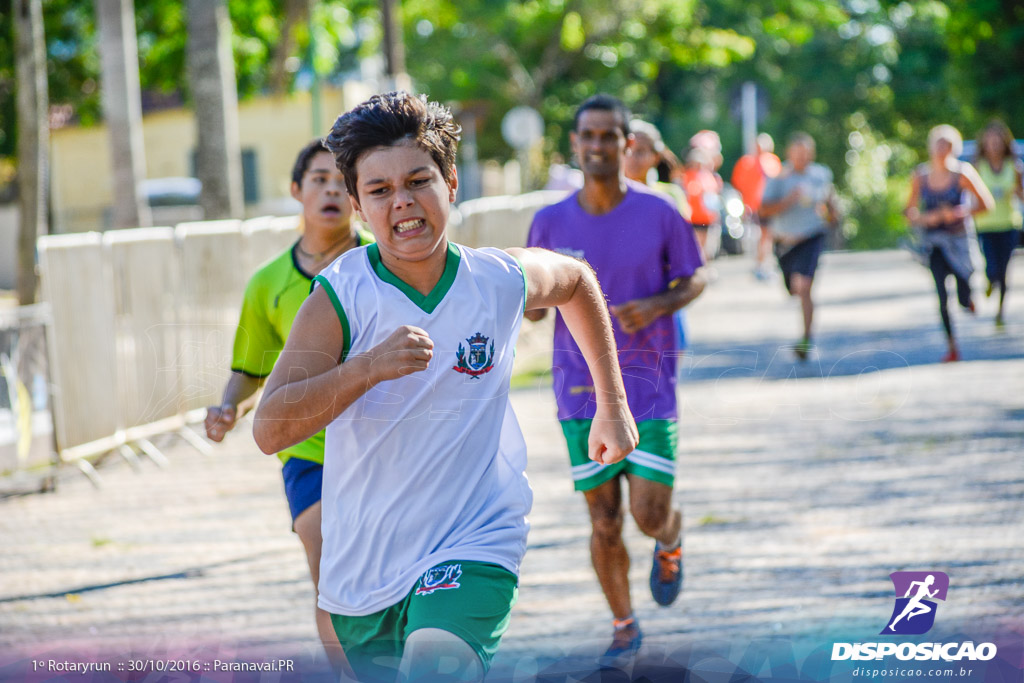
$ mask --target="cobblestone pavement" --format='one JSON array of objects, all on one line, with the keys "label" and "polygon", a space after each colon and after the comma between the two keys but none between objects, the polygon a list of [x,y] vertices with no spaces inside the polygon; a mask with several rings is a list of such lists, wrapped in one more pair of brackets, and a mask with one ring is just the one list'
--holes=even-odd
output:
[{"label": "cobblestone pavement", "polygon": [[[798,332],[799,308],[783,296],[781,284],[754,281],[745,258],[717,261],[718,279],[688,313],[690,353],[682,362],[680,447],[676,498],[685,506],[686,586],[673,608],[657,608],[646,589],[652,544],[627,522],[634,602],[649,652],[709,642],[839,635],[867,640],[879,632],[892,607],[891,571],[933,569],[950,574],[950,590],[932,633],[1024,633],[1024,264],[1016,258],[1014,274],[1020,293],[1009,301],[1008,326],[997,332],[992,322],[994,303],[981,299],[976,319],[955,312],[966,362],[941,366],[943,343],[929,273],[900,252],[825,255],[816,286],[819,305],[817,348],[808,363],[796,363],[790,347]],[[315,652],[311,589],[300,543],[291,532],[276,459],[259,455],[246,428],[238,430],[206,457],[171,435],[157,442],[171,462],[164,469],[145,459],[137,469],[112,455],[99,467],[103,486],[95,487],[71,466],[60,473],[57,492],[0,499],[0,680],[12,671],[9,662],[57,649],[94,657],[102,651],[125,658],[183,651],[239,658],[273,650],[311,659]],[[527,676],[559,656],[591,657],[608,643],[611,618],[589,564],[589,526],[582,497],[573,493],[549,387],[514,391],[514,404],[530,446],[529,474],[535,493],[529,551],[523,566],[520,596],[493,675]],[[522,363],[548,353],[534,338]]]}]

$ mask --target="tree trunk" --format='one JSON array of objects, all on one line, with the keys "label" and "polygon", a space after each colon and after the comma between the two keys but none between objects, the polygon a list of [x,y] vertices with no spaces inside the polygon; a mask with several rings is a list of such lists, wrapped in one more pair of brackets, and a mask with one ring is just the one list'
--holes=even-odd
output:
[{"label": "tree trunk", "polygon": [[142,126],[140,84],[133,0],[95,0],[96,17],[99,31],[102,73],[102,99],[112,159],[114,208],[113,215],[113,228],[128,228],[151,225],[151,214],[148,205],[139,192],[139,185],[145,176],[145,158]]},{"label": "tree trunk", "polygon": [[383,29],[383,46],[386,75],[388,82],[388,87],[398,90],[411,90],[411,82],[406,70],[404,44],[400,14],[400,0],[380,0]]},{"label": "tree trunk", "polygon": [[237,89],[231,46],[232,31],[225,0],[188,0],[188,68],[190,84],[194,101],[197,133],[196,164],[197,176],[202,183],[201,204],[206,219],[241,218],[244,212],[241,172],[241,159],[238,126]]},{"label": "tree trunk", "polygon": [[36,271],[36,241],[39,236],[47,233],[49,137],[48,116],[48,88],[41,0],[13,0],[14,32],[16,36],[17,107],[18,115],[18,178],[20,219],[18,245],[18,296],[20,304],[26,305],[35,302],[38,281]]},{"label": "tree trunk", "polygon": [[271,93],[282,93],[286,91],[292,76],[287,67],[288,59],[292,57],[296,46],[296,30],[300,25],[309,23],[311,12],[311,0],[285,0],[284,7],[284,17],[280,40],[273,50],[269,82]]}]

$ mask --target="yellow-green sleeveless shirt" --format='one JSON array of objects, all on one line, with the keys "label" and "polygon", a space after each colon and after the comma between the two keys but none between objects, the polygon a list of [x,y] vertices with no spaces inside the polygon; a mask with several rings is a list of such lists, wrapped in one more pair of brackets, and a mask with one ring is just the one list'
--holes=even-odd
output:
[{"label": "yellow-green sleeveless shirt", "polygon": [[977,169],[982,180],[991,192],[995,200],[995,205],[992,210],[976,215],[974,219],[977,232],[994,232],[1020,228],[1022,224],[1022,214],[1014,195],[1016,176],[1014,165],[1009,159],[1005,160],[999,173],[994,171],[986,160],[982,159],[977,163]]},{"label": "yellow-green sleeveless shirt", "polygon": [[[260,267],[248,282],[244,295],[240,318],[234,341],[231,366],[232,371],[262,379],[269,375],[282,350],[298,311],[310,292],[313,276],[300,268],[295,260],[295,244]],[[325,432],[321,432],[279,453],[282,463],[296,457],[322,464],[324,459]],[[358,247],[375,242],[373,234],[359,229],[358,234]]]}]

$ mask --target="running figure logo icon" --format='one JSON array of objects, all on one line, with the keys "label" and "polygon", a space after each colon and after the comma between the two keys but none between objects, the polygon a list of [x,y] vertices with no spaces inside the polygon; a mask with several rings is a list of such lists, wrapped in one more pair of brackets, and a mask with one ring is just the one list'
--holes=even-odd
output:
[{"label": "running figure logo icon", "polygon": [[949,583],[949,578],[945,573],[934,571],[925,572],[894,572],[889,576],[893,582],[896,596],[894,609],[887,625],[879,635],[915,635],[924,634],[932,628],[935,619],[937,603],[933,600],[946,600]]}]

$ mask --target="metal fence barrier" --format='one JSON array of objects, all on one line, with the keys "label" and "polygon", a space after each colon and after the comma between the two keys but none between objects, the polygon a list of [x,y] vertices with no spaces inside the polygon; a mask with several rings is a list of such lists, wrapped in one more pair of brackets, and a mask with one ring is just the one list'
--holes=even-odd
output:
[{"label": "metal fence barrier", "polygon": [[90,474],[88,462],[113,450],[133,462],[140,452],[162,465],[166,460],[148,439],[157,434],[175,431],[202,450],[209,447],[184,425],[202,418],[204,407],[218,401],[229,372],[231,345],[245,283],[260,263],[295,239],[295,220],[255,219],[247,224],[237,221],[186,223],[173,228],[150,228],[42,237],[38,243],[43,297],[52,316],[52,334],[48,335],[53,383],[54,444],[61,461],[77,463]]},{"label": "metal fence barrier", "polygon": [[49,307],[40,304],[0,311],[0,489],[3,493],[46,489],[52,486],[53,467],[56,463],[53,446],[52,419],[49,390],[49,371],[46,345],[50,322]]},{"label": "metal fence barrier", "polygon": [[525,245],[533,216],[539,209],[558,201],[566,196],[566,191],[539,191],[521,195],[487,197],[466,201],[458,206],[463,221],[453,233],[453,240],[471,246],[517,247]]},{"label": "metal fence barrier", "polygon": [[54,419],[57,448],[66,460],[109,450],[119,445],[117,370],[113,277],[109,261],[105,256],[100,232],[43,237],[39,241],[39,257],[43,300],[51,306],[53,329],[48,346],[54,389]]},{"label": "metal fence barrier", "polygon": [[[186,424],[179,404],[180,376],[178,365],[179,334],[177,293],[180,277],[178,270],[173,228],[144,228],[135,230],[111,231],[103,234],[104,255],[111,265],[114,309],[118,442],[137,442],[153,459],[162,464],[162,457],[147,439],[153,435],[181,428]],[[124,449],[123,454],[130,459],[134,456]]]},{"label": "metal fence barrier", "polygon": [[200,411],[210,405],[219,404],[221,392],[229,376],[231,348],[246,280],[250,274],[244,233],[238,220],[179,224],[175,230],[178,245],[182,281],[178,294],[178,307],[181,332],[179,364],[182,381],[180,397],[183,412]]}]

